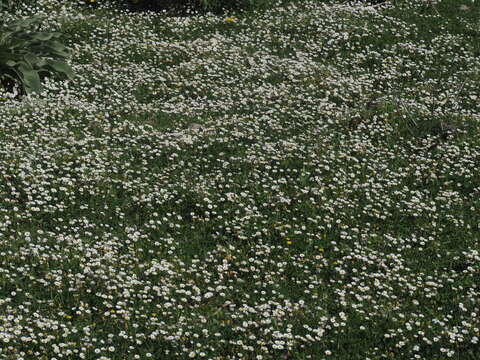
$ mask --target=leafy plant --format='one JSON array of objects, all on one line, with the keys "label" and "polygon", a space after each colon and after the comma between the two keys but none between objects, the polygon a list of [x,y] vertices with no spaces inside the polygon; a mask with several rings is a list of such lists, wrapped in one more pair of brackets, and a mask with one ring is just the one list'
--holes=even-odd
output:
[{"label": "leafy plant", "polygon": [[66,78],[73,78],[74,74],[70,66],[64,60],[70,55],[66,47],[57,40],[62,34],[54,32],[39,31],[43,18],[40,16],[35,16],[28,18],[14,21],[4,24],[0,24],[0,82],[7,90],[11,90],[15,83],[20,82],[25,93],[37,92],[42,89],[41,78],[51,73],[56,76]]},{"label": "leafy plant", "polygon": [[222,12],[227,10],[251,9],[260,7],[272,1],[270,0],[127,0],[127,3],[132,7],[138,9],[160,10],[187,11],[203,11]]},{"label": "leafy plant", "polygon": [[19,6],[24,5],[30,5],[32,4],[32,0],[0,0],[0,11],[4,10],[11,11],[17,9]]},{"label": "leafy plant", "polygon": [[0,0],[0,11],[5,9],[10,10],[12,6],[13,2],[14,1],[8,0]]}]

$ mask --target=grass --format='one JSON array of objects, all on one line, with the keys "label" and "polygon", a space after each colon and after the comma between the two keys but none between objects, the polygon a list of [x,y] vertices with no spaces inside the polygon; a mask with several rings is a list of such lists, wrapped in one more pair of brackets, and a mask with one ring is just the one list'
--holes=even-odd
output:
[{"label": "grass", "polygon": [[93,7],[73,1],[40,0],[35,6],[19,5],[15,12],[1,13],[6,19],[43,11],[49,18],[44,27],[60,31],[73,53],[70,63],[78,75],[72,82],[47,79],[44,93],[18,99],[1,90],[0,99],[0,359],[385,359],[478,359],[480,330],[479,159],[480,6],[474,1],[443,0],[423,4],[417,1],[397,0],[374,6],[336,1],[283,1],[258,11],[173,17],[149,12],[128,13],[105,1]]}]

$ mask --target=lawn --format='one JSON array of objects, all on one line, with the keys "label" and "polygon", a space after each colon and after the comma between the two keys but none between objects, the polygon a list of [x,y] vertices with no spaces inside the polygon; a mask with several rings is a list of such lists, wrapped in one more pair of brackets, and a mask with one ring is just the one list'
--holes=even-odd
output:
[{"label": "lawn", "polygon": [[40,0],[0,12],[3,22],[39,13],[46,17],[41,29],[58,32],[72,54],[68,61],[76,75],[71,81],[45,77],[42,91],[22,96],[20,87],[0,88],[0,359],[160,359],[252,359],[256,360],[351,359],[480,359],[480,3],[469,0],[393,0],[373,5],[342,1],[276,0],[266,9],[174,17],[161,12],[128,12],[108,0],[89,5],[82,1]]}]

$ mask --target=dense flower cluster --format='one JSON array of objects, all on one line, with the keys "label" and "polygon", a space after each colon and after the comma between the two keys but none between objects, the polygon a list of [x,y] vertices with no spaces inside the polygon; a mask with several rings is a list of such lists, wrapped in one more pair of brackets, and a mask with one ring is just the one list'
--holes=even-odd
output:
[{"label": "dense flower cluster", "polygon": [[0,359],[348,359],[352,353],[362,359],[397,358],[402,359],[477,358],[480,334],[480,248],[479,244],[480,146],[478,139],[480,61],[475,17],[480,7],[470,4],[469,11],[410,0],[376,5],[292,1],[264,12],[172,18],[149,12],[128,14],[103,3],[93,9],[80,2],[41,0],[2,16],[6,18],[38,13],[49,17],[44,28],[61,32],[74,55],[70,62],[77,76],[72,80],[45,79],[44,92],[19,99],[4,90],[0,94]]}]

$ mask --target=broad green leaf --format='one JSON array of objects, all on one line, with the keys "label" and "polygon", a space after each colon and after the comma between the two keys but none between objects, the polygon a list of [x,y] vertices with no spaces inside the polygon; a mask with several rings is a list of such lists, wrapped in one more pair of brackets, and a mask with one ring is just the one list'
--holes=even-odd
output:
[{"label": "broad green leaf", "polygon": [[57,41],[50,41],[49,43],[48,41],[48,46],[58,52],[64,53],[68,52],[66,50],[67,48],[61,43]]},{"label": "broad green leaf", "polygon": [[74,73],[71,67],[66,63],[61,61],[51,60],[47,59],[46,61],[47,65],[51,66],[55,71],[63,73],[69,78],[71,79],[74,77]]},{"label": "broad green leaf", "polygon": [[33,66],[29,63],[25,61],[19,61],[18,63],[18,67],[20,70],[23,69],[29,70],[33,70]]},{"label": "broad green leaf", "polygon": [[27,92],[30,90],[34,92],[40,91],[42,87],[41,85],[40,78],[37,71],[33,70],[31,70],[21,67],[19,67],[20,72],[21,70],[22,76],[22,81],[24,85]]},{"label": "broad green leaf", "polygon": [[32,37],[33,39],[42,41],[46,41],[51,39],[55,36],[54,35],[53,33],[43,32],[38,32],[40,33],[33,34]]},{"label": "broad green leaf", "polygon": [[13,21],[9,25],[15,28],[23,28],[28,27],[34,24],[38,24],[39,25],[43,19],[43,17],[38,15],[33,15],[35,16],[31,16],[31,17]]},{"label": "broad green leaf", "polygon": [[38,57],[30,53],[24,55],[24,59],[33,69],[33,67],[38,61]]},{"label": "broad green leaf", "polygon": [[37,62],[36,63],[36,67],[40,69],[45,67],[47,64],[46,60],[42,58],[38,58]]},{"label": "broad green leaf", "polygon": [[5,62],[6,65],[10,67],[13,67],[17,65],[19,63],[13,60],[9,60]]}]

